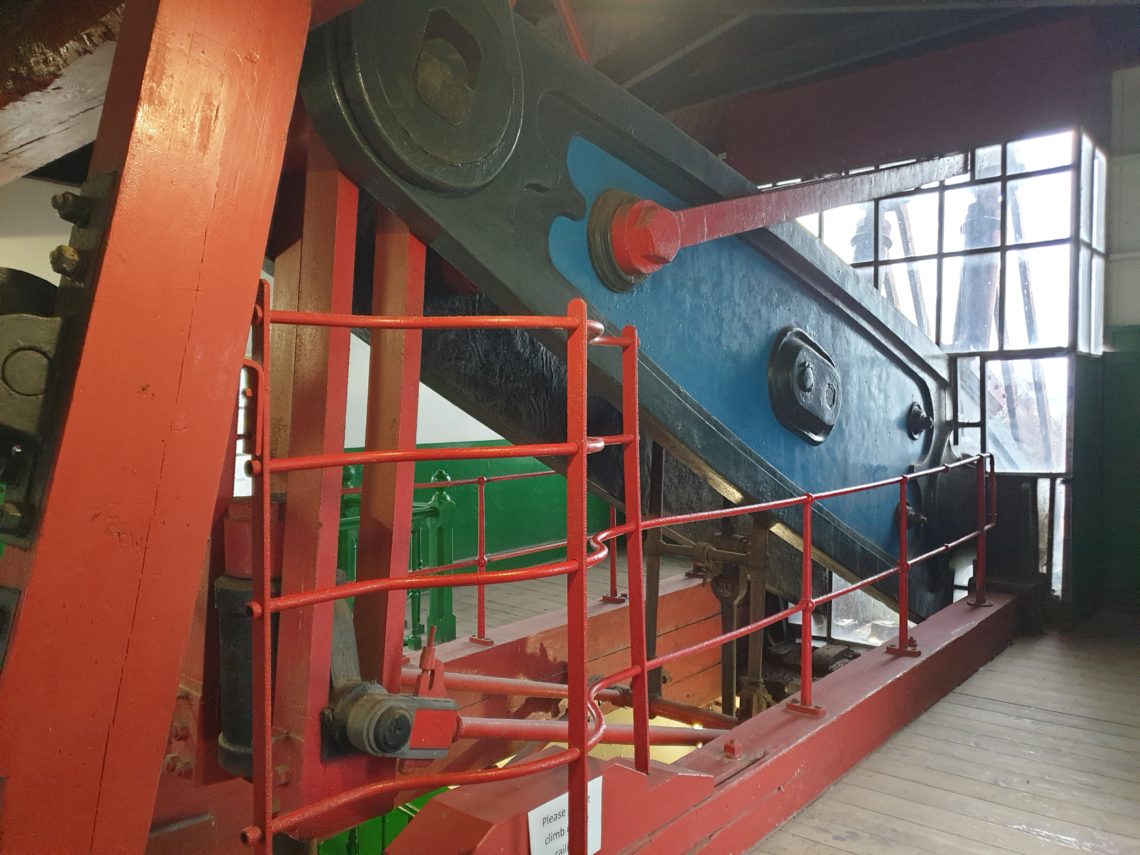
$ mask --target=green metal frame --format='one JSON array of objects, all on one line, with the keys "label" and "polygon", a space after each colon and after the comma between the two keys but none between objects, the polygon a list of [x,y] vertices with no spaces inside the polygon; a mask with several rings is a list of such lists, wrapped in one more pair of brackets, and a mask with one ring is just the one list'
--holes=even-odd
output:
[{"label": "green metal frame", "polygon": [[[456,527],[457,507],[444,488],[450,479],[445,471],[439,469],[430,479],[441,484],[426,502],[413,502],[412,533],[409,568],[417,570],[454,562],[454,535]],[[428,591],[428,612],[426,624],[423,619],[421,590],[411,590],[408,595],[408,614],[405,620],[405,647],[416,650],[421,649],[429,628],[435,627],[437,642],[454,641],[456,634],[452,588],[436,588]],[[355,493],[347,493],[342,496],[337,560],[339,569],[343,570],[350,581],[355,581],[360,522],[360,495]],[[351,489],[360,487],[362,474],[359,466],[344,467],[342,486]]]}]

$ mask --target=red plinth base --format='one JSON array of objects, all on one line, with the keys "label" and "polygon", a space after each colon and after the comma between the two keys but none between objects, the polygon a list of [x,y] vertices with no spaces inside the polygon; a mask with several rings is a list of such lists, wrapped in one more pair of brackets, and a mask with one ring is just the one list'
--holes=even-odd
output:
[{"label": "red plinth base", "polygon": [[[670,765],[655,764],[648,778],[638,773],[624,760],[592,761],[591,775],[603,774],[602,852],[719,853],[744,850],[808,803],[858,761],[995,656],[1010,642],[1017,628],[1017,608],[1011,595],[993,594],[993,609],[976,609],[961,600],[916,627],[913,634],[924,655],[884,655],[874,650],[813,684],[813,708],[787,702],[773,707]],[[455,789],[432,800],[389,849],[394,854],[430,851],[436,853],[527,851],[527,812],[566,791],[566,771],[556,770],[511,781]]]}]

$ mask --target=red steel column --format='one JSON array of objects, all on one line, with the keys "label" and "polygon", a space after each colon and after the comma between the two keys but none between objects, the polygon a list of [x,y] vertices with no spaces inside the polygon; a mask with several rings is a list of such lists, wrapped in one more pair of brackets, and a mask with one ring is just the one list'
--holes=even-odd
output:
[{"label": "red steel column", "polygon": [[[365,446],[371,450],[415,449],[421,346],[421,331],[372,330]],[[357,575],[359,580],[404,577],[408,570],[414,478],[414,462],[366,466],[363,473]],[[410,233],[406,225],[386,209],[377,210],[376,245],[372,306],[373,315],[422,315],[423,308],[426,247]],[[400,590],[356,599],[355,622],[363,678],[381,680],[388,692],[399,693],[406,591]]]},{"label": "red steel column", "polygon": [[905,474],[899,481],[898,527],[899,550],[898,555],[898,577],[899,627],[896,645],[886,645],[885,649],[888,654],[917,657],[921,653],[909,633],[909,571],[910,567],[908,547],[908,491],[909,479]]},{"label": "red steel column", "polygon": [[568,315],[578,320],[578,327],[567,334],[567,441],[578,444],[578,450],[568,459],[567,480],[567,559],[578,565],[567,577],[568,602],[567,609],[567,661],[569,747],[578,749],[582,754],[569,765],[569,851],[574,854],[587,852],[587,790],[589,770],[586,745],[588,729],[587,618],[587,475],[587,394],[586,383],[588,336],[586,306],[582,300],[576,299],[569,304]]},{"label": "red steel column", "polygon": [[3,841],[5,851],[142,851],[145,847],[180,669],[199,585],[225,449],[230,445],[233,407],[310,13],[305,0],[204,0],[190,5],[172,0],[132,0],[127,9],[91,166],[92,175],[119,172],[118,195],[108,233],[81,361],[36,544],[29,552],[9,548],[0,564],[0,584],[23,590],[12,641],[0,680],[0,774],[4,778]]},{"label": "red steel column", "polygon": [[802,507],[802,527],[801,598],[799,606],[801,617],[801,661],[800,666],[801,686],[800,697],[787,702],[787,710],[797,713],[814,716],[821,716],[825,714],[825,710],[812,702],[812,653],[812,615],[814,610],[812,560],[812,516],[814,497],[808,493]]},{"label": "red steel column", "polygon": [[[976,515],[977,525],[976,559],[974,576],[975,580],[975,592],[969,603],[974,606],[991,606],[986,590],[987,532],[987,526],[990,520],[990,514],[987,508],[987,498],[992,498],[993,488],[987,489],[986,477],[987,461],[992,464],[992,456],[988,459],[984,456],[979,456],[976,467],[976,496],[977,510]],[[995,479],[991,473],[991,482]]]},{"label": "red steel column", "polygon": [[[642,556],[638,366],[638,338],[634,326],[625,326],[623,336],[629,340],[622,352],[623,432],[632,438],[624,449],[624,468],[626,523],[632,529],[626,537],[627,577],[631,647],[631,665],[639,670],[631,680],[631,686],[635,741],[635,767],[642,773],[649,774],[649,714],[645,604]],[[612,554],[616,554],[616,537],[611,544]]]},{"label": "red steel column", "polygon": [[[476,479],[477,503],[477,543],[476,572],[481,575],[485,574],[487,565],[486,542],[486,490],[487,478],[479,475]],[[486,593],[484,584],[477,587],[477,626],[475,635],[469,637],[470,641],[483,645],[490,645],[494,643],[486,634]]]},{"label": "red steel column", "polygon": [[[288,765],[291,782],[283,797],[290,804],[319,795],[321,755],[320,710],[328,701],[333,606],[329,603],[282,613],[279,617],[275,712],[275,729],[298,737],[282,742],[276,763]],[[314,134],[308,145],[299,274],[295,289],[298,310],[325,313],[351,313],[358,198],[357,187],[341,174],[331,153]],[[284,376],[269,376],[271,398],[291,402],[287,417],[288,457],[344,452],[350,330],[300,326],[288,338],[272,331],[272,341],[291,343],[294,351],[283,359],[274,351],[268,364],[292,367]],[[342,477],[340,468],[289,472],[270,478],[271,485],[283,478],[286,498],[281,564],[281,594],[335,586]],[[279,385],[292,385],[292,394],[279,395]]]}]

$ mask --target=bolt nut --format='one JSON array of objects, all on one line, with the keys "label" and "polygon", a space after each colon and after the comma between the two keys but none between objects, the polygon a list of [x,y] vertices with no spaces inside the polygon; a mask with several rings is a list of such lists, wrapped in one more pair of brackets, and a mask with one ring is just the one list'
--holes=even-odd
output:
[{"label": "bolt nut", "polygon": [[62,276],[66,276],[70,278],[77,278],[82,274],[83,261],[78,251],[71,245],[60,245],[50,252],[49,262],[53,271]]},{"label": "bolt nut", "polygon": [[164,770],[170,773],[177,773],[182,761],[179,755],[175,753],[171,753],[166,755],[164,759]]},{"label": "bolt nut", "polygon": [[799,370],[797,374],[797,384],[801,391],[805,392],[809,392],[813,390],[815,385],[815,374],[814,369],[810,363],[804,362],[799,366]]},{"label": "bolt nut", "polygon": [[178,776],[184,779],[189,779],[192,777],[194,769],[194,762],[189,760],[182,760],[177,768],[177,772]]},{"label": "bolt nut", "polygon": [[57,212],[61,219],[79,226],[85,225],[90,215],[92,205],[91,200],[70,192],[65,192],[51,196],[51,205]]},{"label": "bolt nut", "polygon": [[172,741],[184,741],[190,738],[190,728],[184,723],[176,723],[171,726],[170,737]]},{"label": "bolt nut", "polygon": [[725,758],[730,759],[738,759],[742,757],[744,753],[743,745],[736,739],[729,739],[724,745],[723,750]]}]

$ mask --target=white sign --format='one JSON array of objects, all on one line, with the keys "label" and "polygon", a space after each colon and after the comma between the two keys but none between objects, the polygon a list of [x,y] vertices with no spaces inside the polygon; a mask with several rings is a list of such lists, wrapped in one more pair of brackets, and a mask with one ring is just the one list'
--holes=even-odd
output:
[{"label": "white sign", "polygon": [[[567,794],[562,794],[529,812],[528,821],[530,848],[531,855],[569,855],[569,807]],[[602,830],[602,776],[588,781],[587,802],[587,855],[595,855],[601,850]]]}]

